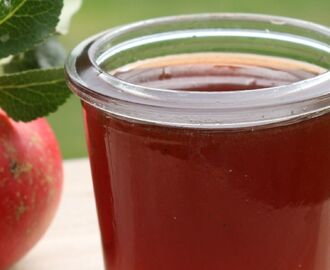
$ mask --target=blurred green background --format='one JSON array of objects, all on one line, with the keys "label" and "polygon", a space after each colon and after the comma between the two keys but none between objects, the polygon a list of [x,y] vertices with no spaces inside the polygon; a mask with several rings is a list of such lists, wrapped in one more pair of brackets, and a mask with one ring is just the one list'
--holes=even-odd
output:
[{"label": "blurred green background", "polygon": [[[153,17],[180,14],[210,12],[238,12],[261,13],[295,17],[304,19],[330,26],[330,0],[248,0],[160,0],[84,0],[82,8],[77,15],[73,19],[69,35],[62,37],[62,41],[68,49],[72,48],[83,39],[91,35],[107,28],[126,23]],[[61,107],[59,111],[49,117],[49,120],[55,131],[60,142],[64,158],[82,157],[87,155],[80,104],[78,98],[72,96],[66,104]]]}]

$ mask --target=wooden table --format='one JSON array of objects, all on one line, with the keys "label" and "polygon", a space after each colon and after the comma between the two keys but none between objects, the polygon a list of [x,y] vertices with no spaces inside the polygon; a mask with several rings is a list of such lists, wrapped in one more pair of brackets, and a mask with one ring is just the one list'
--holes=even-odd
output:
[{"label": "wooden table", "polygon": [[59,209],[55,218],[51,226],[44,237],[27,256],[20,261],[12,270],[99,270],[103,269],[103,262],[96,214],[89,164],[87,159],[65,161],[64,167],[65,171],[65,182],[63,195]]}]

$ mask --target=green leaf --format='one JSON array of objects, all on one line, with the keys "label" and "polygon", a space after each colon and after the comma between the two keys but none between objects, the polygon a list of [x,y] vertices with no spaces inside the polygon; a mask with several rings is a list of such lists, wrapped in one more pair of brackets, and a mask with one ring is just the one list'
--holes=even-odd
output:
[{"label": "green leaf", "polygon": [[45,42],[35,48],[24,53],[19,54],[14,56],[10,61],[2,66],[3,72],[6,73],[10,73],[19,72],[32,69],[36,69],[40,68],[43,69],[47,69],[55,67],[63,66],[66,58],[66,53],[63,47],[56,38],[50,38]]},{"label": "green leaf", "polygon": [[43,116],[47,115],[52,112],[56,111],[59,106],[64,103],[71,93],[67,88],[64,77],[64,72],[62,68],[57,69],[39,70],[33,70],[1,76],[0,79],[0,107],[6,111],[10,117],[17,121],[30,121]]},{"label": "green leaf", "polygon": [[57,26],[63,5],[63,0],[0,0],[0,58],[2,58],[23,52],[40,43],[54,33]]},{"label": "green leaf", "polygon": [[14,56],[6,63],[2,65],[2,73],[12,73],[21,72],[27,70],[35,69],[39,68],[37,60],[35,56],[35,54],[34,50],[32,51],[28,51],[25,53],[21,53]]}]

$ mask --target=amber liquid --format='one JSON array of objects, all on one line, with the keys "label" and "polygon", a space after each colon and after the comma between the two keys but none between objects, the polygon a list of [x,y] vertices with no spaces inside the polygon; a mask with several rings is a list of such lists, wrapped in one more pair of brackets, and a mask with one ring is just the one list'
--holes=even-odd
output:
[{"label": "amber liquid", "polygon": [[[87,135],[105,260],[106,270],[330,270],[330,264],[330,118],[328,114],[289,125],[266,128],[224,131],[220,130],[187,129],[132,122],[107,115],[94,107],[84,103]],[[161,88],[203,91],[222,91],[255,89],[288,84],[314,76],[323,71],[314,66],[282,59],[251,56],[233,57],[229,55],[216,57],[196,55],[166,57],[136,63],[113,72],[119,77],[131,82]]]}]

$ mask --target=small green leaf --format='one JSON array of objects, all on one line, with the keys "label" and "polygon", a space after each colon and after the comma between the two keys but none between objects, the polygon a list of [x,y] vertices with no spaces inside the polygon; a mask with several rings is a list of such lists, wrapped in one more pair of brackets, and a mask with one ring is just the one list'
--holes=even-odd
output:
[{"label": "small green leaf", "polygon": [[11,58],[8,62],[2,65],[3,74],[4,73],[14,73],[21,72],[27,70],[35,69],[39,68],[37,60],[35,56],[35,54],[34,50],[30,51],[26,51],[28,52],[18,54],[12,57]]},{"label": "small green leaf", "polygon": [[1,76],[0,79],[0,107],[6,111],[10,117],[17,121],[30,121],[43,116],[47,115],[52,112],[56,111],[59,106],[64,103],[71,93],[67,88],[64,77],[64,72],[62,68],[57,69],[39,70],[33,70]]},{"label": "small green leaf", "polygon": [[23,52],[40,43],[54,33],[60,16],[63,5],[63,0],[0,0],[0,58],[2,58]]},{"label": "small green leaf", "polygon": [[66,53],[63,47],[56,38],[50,38],[45,42],[31,50],[27,51],[28,52],[18,54],[13,57],[6,63],[2,65],[3,73],[10,73],[21,72],[26,70],[35,69],[47,69],[55,67],[63,66],[66,58]]}]

